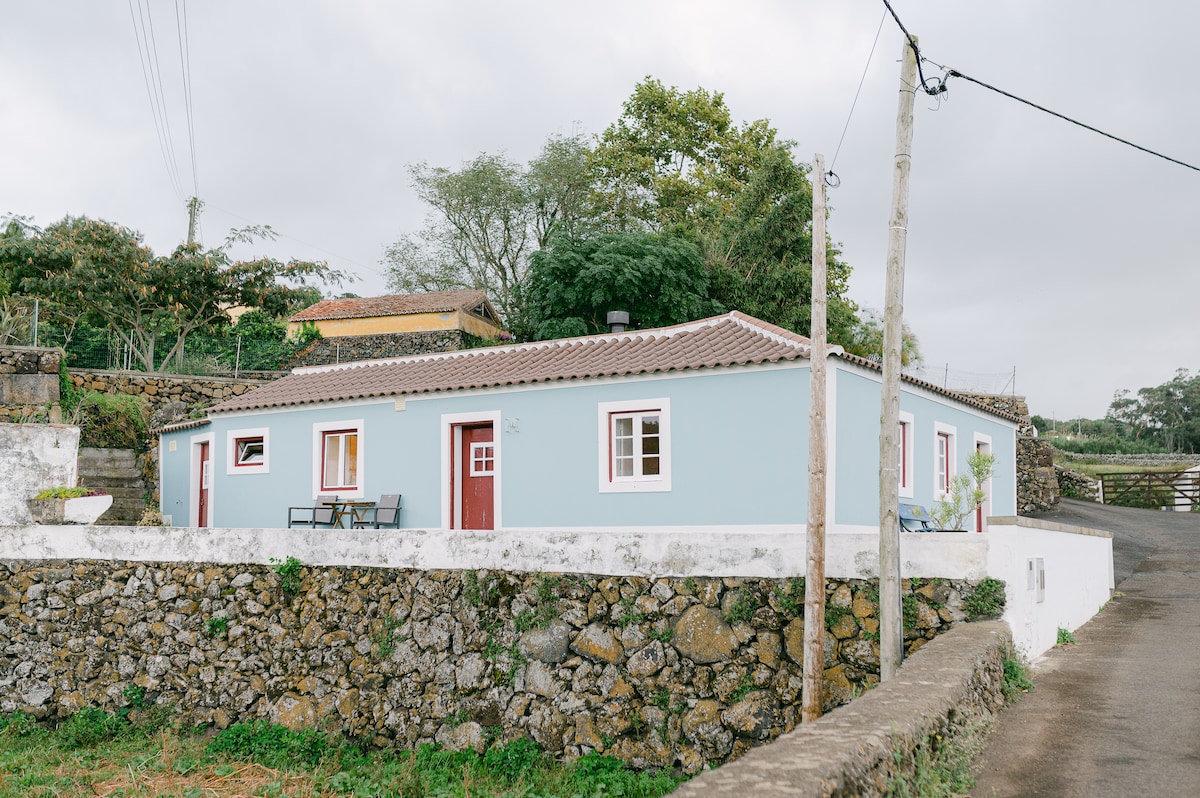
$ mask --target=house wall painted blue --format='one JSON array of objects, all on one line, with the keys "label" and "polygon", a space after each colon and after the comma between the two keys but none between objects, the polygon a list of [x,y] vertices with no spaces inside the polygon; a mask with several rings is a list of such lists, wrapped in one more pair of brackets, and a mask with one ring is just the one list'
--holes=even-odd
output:
[{"label": "house wall painted blue", "polygon": [[[311,506],[320,489],[315,474],[321,461],[321,431],[351,426],[360,433],[361,467],[355,488],[342,495],[376,500],[383,493],[403,493],[402,527],[444,529],[456,500],[451,487],[451,430],[466,418],[493,421],[497,527],[542,527],[707,526],[804,525],[807,515],[809,380],[807,359],[742,366],[680,370],[664,374],[608,377],[217,413],[208,424],[161,432],[162,508],[176,526],[195,525],[201,474],[197,444],[207,440],[211,454],[208,526],[284,527],[289,506]],[[1015,423],[906,381],[902,388],[901,409],[910,424],[909,487],[902,499],[930,507],[935,502],[936,431],[953,432],[952,470],[965,474],[967,457],[978,441],[985,441],[998,460],[988,515],[1015,515]],[[834,356],[829,373],[829,429],[831,530],[878,526],[879,372]],[[605,488],[608,430],[604,408],[660,407],[663,401],[670,488],[609,492]],[[235,466],[238,438],[262,436],[266,462],[249,468]]]}]

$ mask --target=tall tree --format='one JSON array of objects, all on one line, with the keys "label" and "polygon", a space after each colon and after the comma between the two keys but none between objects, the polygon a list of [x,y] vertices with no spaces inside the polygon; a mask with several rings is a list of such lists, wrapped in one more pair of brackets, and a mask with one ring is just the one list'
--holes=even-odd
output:
[{"label": "tall tree", "polygon": [[344,277],[323,263],[300,261],[281,262],[269,257],[237,262],[228,254],[231,245],[274,235],[267,226],[234,231],[221,247],[205,250],[199,244],[182,245],[169,257],[156,257],[142,242],[141,233],[111,223],[82,217],[68,217],[44,230],[30,229],[31,235],[4,238],[0,245],[0,260],[10,264],[23,264],[27,275],[21,282],[23,291],[56,300],[62,306],[109,330],[128,346],[139,366],[146,371],[156,371],[156,343],[161,336],[173,335],[176,341],[162,363],[181,355],[188,334],[225,322],[228,307],[239,304],[258,306],[271,313],[282,313],[304,290],[285,285],[281,280],[303,283],[314,280],[338,282]]},{"label": "tall tree", "polygon": [[511,329],[524,323],[525,304],[521,287],[529,268],[529,255],[561,230],[567,233],[577,232],[585,219],[582,210],[589,178],[586,166],[587,149],[581,137],[550,137],[538,157],[524,167],[502,156],[482,154],[457,171],[420,164],[410,167],[414,188],[431,210],[422,229],[414,235],[405,235],[386,249],[384,260],[390,290],[405,292],[474,288],[485,290]]},{"label": "tall tree", "polygon": [[[709,296],[721,305],[740,310],[801,333],[808,333],[811,302],[811,225],[812,191],[807,167],[793,158],[790,143],[779,139],[767,119],[735,125],[721,93],[699,88],[684,92],[647,77],[624,104],[622,116],[600,136],[591,160],[596,184],[592,194],[593,214],[611,229],[652,229],[692,238],[702,250],[710,278]],[[849,267],[838,258],[838,247],[827,241],[830,340],[841,343],[854,323],[856,307],[847,297]]]},{"label": "tall tree", "polygon": [[721,310],[707,296],[707,277],[699,249],[687,240],[662,234],[638,233],[608,233],[581,239],[556,238],[548,247],[533,254],[528,290],[531,300],[530,317],[535,337],[542,339],[606,332],[606,312],[617,310],[627,311],[634,328],[662,326],[694,320]]}]

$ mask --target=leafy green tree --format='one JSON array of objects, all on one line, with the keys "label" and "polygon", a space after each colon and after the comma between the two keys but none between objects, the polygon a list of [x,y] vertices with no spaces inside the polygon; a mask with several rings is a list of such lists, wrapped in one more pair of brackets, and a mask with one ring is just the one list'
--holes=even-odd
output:
[{"label": "leafy green tree", "polygon": [[585,219],[582,210],[589,178],[586,166],[587,148],[580,137],[550,137],[539,156],[525,168],[503,156],[482,154],[456,171],[419,164],[410,168],[414,188],[430,209],[424,228],[415,235],[405,235],[386,249],[384,261],[391,291],[416,292],[467,288],[484,289],[510,328],[521,326],[526,312],[522,284],[528,272],[530,255],[561,230],[568,235],[579,231]]},{"label": "leafy green tree", "polygon": [[[882,315],[876,310],[868,308],[860,312],[842,338],[837,341],[846,351],[877,363],[882,362],[884,325]],[[905,321],[902,326],[901,363],[905,366],[917,366],[923,361],[917,337],[911,331],[908,325]]]},{"label": "leafy green tree", "polygon": [[[692,238],[701,249],[710,278],[709,297],[724,307],[737,309],[802,334],[808,334],[811,314],[812,189],[807,166],[794,160],[789,142],[781,141],[766,119],[735,125],[721,93],[697,89],[684,92],[647,77],[624,105],[622,117],[600,136],[590,162],[594,173],[593,212],[599,222],[611,229],[660,231]],[[827,241],[828,318],[831,341],[848,339],[857,307],[847,298],[849,266],[839,260],[837,247]]]},{"label": "leafy green tree", "polygon": [[590,159],[595,185],[592,196],[593,213],[607,227],[618,230],[691,231],[706,234],[717,228],[761,162],[763,152],[776,144],[776,133],[765,119],[739,126],[734,124],[722,94],[698,88],[684,93],[648,76],[624,103],[622,116],[601,135]]},{"label": "leafy green tree", "polygon": [[232,245],[274,235],[267,226],[233,231],[221,247],[206,250],[197,244],[179,246],[169,257],[156,257],[142,242],[141,233],[111,223],[82,217],[68,217],[42,231],[31,227],[28,235],[0,240],[0,263],[23,264],[22,290],[57,302],[63,313],[108,328],[129,348],[141,369],[156,371],[156,342],[162,335],[173,335],[176,341],[162,362],[181,357],[186,337],[196,331],[208,331],[227,323],[226,308],[236,305],[257,306],[275,315],[287,312],[301,292],[280,281],[339,281],[345,276],[322,263],[264,258],[237,262],[227,253]]},{"label": "leafy green tree", "polygon": [[707,296],[707,277],[699,249],[688,240],[661,234],[627,232],[603,234],[581,239],[559,238],[533,255],[529,281],[530,319],[537,339],[574,336],[607,331],[606,314],[619,309],[630,313],[631,326],[645,328],[671,325],[710,315],[721,310]]}]

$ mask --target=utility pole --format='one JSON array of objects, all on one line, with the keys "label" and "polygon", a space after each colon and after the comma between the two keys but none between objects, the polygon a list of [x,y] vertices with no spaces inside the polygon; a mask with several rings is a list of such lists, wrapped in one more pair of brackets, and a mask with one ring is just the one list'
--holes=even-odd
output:
[{"label": "utility pole", "polygon": [[197,197],[194,196],[188,200],[189,217],[189,221],[187,243],[189,245],[193,244],[195,240],[195,234],[196,222],[199,211],[202,204]]},{"label": "utility pole", "polygon": [[880,454],[879,464],[880,492],[879,590],[880,598],[880,647],[881,681],[887,681],[898,673],[903,654],[898,504],[898,475],[899,394],[901,370],[903,295],[913,115],[917,77],[916,40],[904,41],[897,121],[897,142],[893,178],[893,195],[887,264],[882,369]]},{"label": "utility pole", "polygon": [[826,490],[826,369],[827,307],[825,165],[823,155],[815,154],[812,175],[812,275],[810,337],[810,394],[807,544],[807,565],[805,585],[805,619],[803,644],[804,650],[802,684],[802,722],[816,721],[822,714],[824,657]]}]

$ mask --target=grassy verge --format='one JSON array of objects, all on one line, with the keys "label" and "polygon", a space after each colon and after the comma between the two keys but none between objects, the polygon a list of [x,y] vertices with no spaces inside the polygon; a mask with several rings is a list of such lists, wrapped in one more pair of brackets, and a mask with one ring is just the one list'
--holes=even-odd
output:
[{"label": "grassy verge", "polygon": [[220,796],[371,796],[403,798],[432,798],[436,796],[491,796],[507,798],[610,798],[656,798],[669,792],[682,780],[670,774],[631,771],[620,761],[593,753],[565,766],[545,755],[532,740],[523,739],[490,749],[484,754],[445,751],[428,744],[413,752],[367,749],[346,739],[311,730],[296,732],[263,722],[236,725],[212,737],[181,732],[155,716],[115,716],[87,708],[54,730],[46,730],[21,713],[0,717],[0,798],[61,795],[131,796],[178,796],[189,798]]}]

